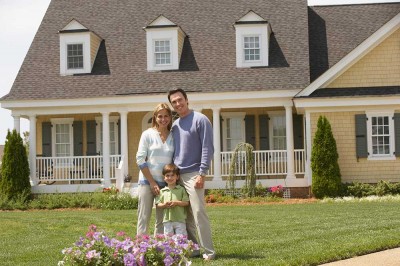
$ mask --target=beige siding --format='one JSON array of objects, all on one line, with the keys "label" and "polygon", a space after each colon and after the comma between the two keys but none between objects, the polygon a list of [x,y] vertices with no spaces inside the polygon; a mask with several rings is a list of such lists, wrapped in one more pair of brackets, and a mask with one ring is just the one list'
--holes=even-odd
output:
[{"label": "beige siding", "polygon": [[356,182],[375,183],[381,180],[400,182],[400,158],[396,158],[396,160],[369,160],[366,158],[361,158],[357,160],[356,155],[355,130],[355,114],[360,114],[360,112],[336,112],[334,113],[322,113],[318,114],[314,113],[311,116],[312,123],[311,127],[312,136],[314,137],[317,126],[317,122],[320,115],[326,116],[331,125],[333,134],[336,140],[339,157],[339,162],[342,178],[342,182]]},{"label": "beige siding", "polygon": [[136,154],[140,138],[142,131],[142,122],[143,118],[148,112],[141,112],[139,113],[129,113],[128,116],[128,153],[129,169],[129,173],[132,177],[132,182],[137,182],[138,178],[139,170],[136,163]]},{"label": "beige siding", "polygon": [[180,61],[183,48],[185,35],[183,31],[179,29],[178,32],[178,64]]},{"label": "beige siding", "polygon": [[388,86],[398,86],[400,83],[400,30],[397,30],[379,45],[366,55],[327,87],[331,88],[348,87]]},{"label": "beige siding", "polygon": [[96,57],[98,51],[99,45],[100,47],[101,38],[99,38],[96,34],[92,33],[90,33],[91,57],[91,67],[93,67],[94,61]]}]

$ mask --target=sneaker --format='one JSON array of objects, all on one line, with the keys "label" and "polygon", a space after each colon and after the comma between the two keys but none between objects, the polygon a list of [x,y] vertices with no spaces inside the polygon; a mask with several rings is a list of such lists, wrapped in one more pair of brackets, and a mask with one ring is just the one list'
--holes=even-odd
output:
[{"label": "sneaker", "polygon": [[215,258],[215,254],[203,254],[203,259],[206,261],[214,260]]}]

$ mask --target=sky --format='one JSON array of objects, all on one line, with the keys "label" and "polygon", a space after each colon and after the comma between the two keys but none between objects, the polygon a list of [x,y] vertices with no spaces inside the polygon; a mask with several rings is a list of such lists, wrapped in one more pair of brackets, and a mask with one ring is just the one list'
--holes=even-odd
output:
[{"label": "sky", "polygon": [[[3,60],[0,60],[0,98],[9,92],[27,52],[51,0],[0,0],[0,58]],[[13,129],[14,122],[10,111],[0,107],[0,145],[4,144],[6,135],[8,129]],[[340,4],[382,2],[400,2],[395,0],[308,0],[309,5]],[[21,134],[25,131],[29,131],[29,121],[25,119],[21,119]]]}]

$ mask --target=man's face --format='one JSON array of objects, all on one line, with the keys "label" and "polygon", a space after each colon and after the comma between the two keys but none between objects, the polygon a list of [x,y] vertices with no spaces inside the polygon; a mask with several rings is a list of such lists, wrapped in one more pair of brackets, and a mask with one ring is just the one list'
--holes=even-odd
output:
[{"label": "man's face", "polygon": [[173,108],[178,114],[181,117],[183,117],[189,114],[188,102],[180,91],[175,93],[170,95],[170,101]]}]

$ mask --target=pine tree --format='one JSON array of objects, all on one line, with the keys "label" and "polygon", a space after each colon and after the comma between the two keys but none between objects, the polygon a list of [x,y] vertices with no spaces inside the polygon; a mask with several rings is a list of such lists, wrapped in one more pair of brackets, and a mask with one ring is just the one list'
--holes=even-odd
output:
[{"label": "pine tree", "polygon": [[21,195],[29,196],[31,187],[29,179],[29,173],[30,175],[28,160],[26,150],[23,144],[22,139],[15,129],[12,132],[8,131],[5,144],[4,151],[1,168],[0,190],[0,194],[5,197],[9,199],[17,198],[17,197],[21,198]]},{"label": "pine tree", "polygon": [[331,197],[339,196],[341,184],[341,175],[338,161],[338,157],[336,142],[332,133],[331,126],[329,122],[325,116],[320,116],[317,125],[317,130],[314,137],[311,159],[312,177],[312,192],[316,198]]}]

